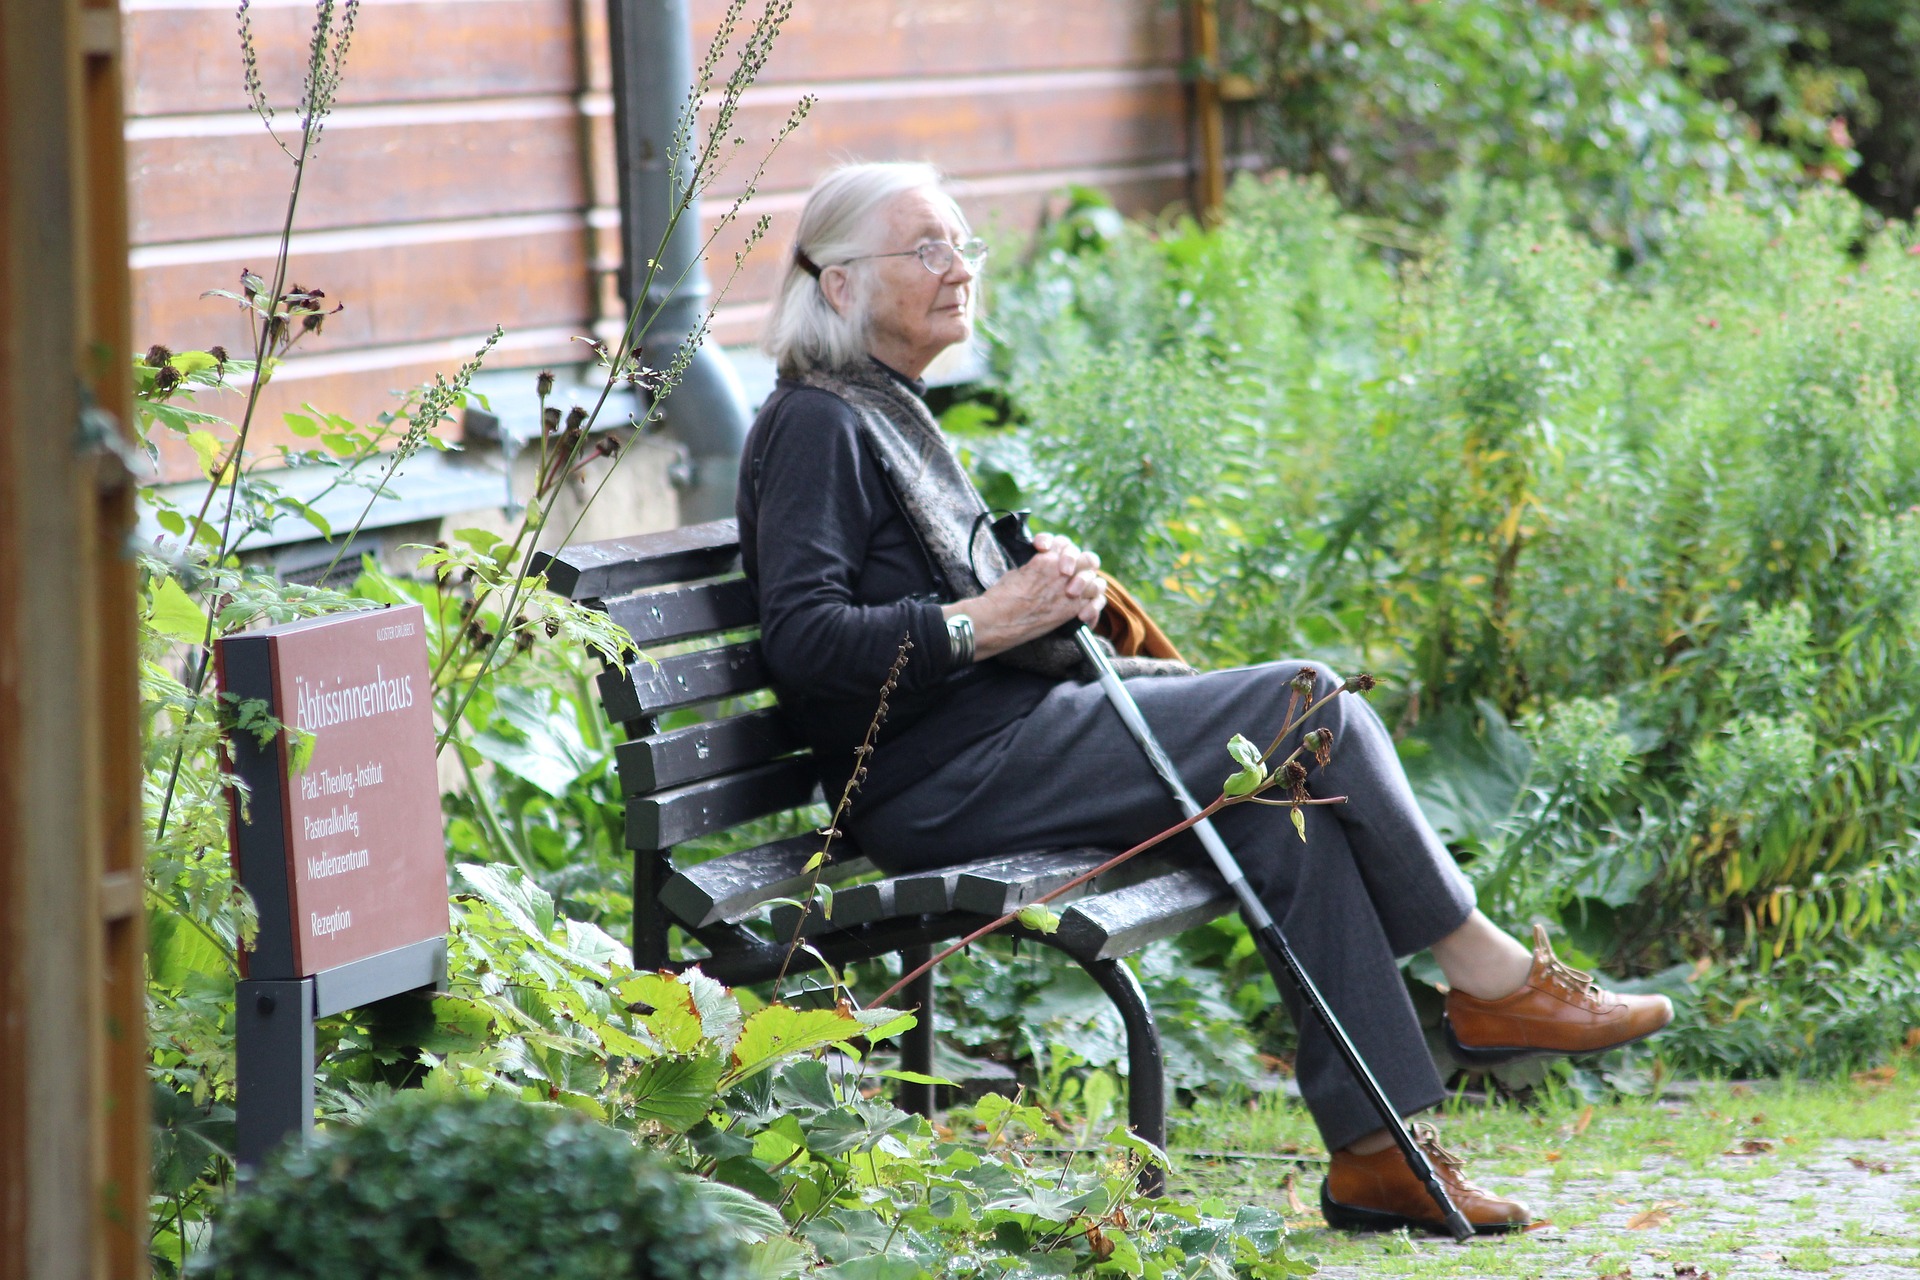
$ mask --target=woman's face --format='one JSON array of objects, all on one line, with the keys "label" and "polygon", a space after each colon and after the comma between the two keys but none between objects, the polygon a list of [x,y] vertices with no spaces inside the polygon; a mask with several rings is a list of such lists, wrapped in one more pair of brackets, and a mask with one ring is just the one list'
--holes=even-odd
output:
[{"label": "woman's face", "polygon": [[[865,265],[869,274],[869,353],[906,376],[918,377],[942,350],[971,338],[973,273],[956,254],[946,273],[936,276],[911,252],[928,242],[945,241],[956,246],[967,236],[932,190],[922,189],[900,193],[882,208],[884,229],[874,253],[903,255],[871,258]],[[830,301],[839,310],[850,297],[845,270],[833,273],[839,280],[824,279]]]}]

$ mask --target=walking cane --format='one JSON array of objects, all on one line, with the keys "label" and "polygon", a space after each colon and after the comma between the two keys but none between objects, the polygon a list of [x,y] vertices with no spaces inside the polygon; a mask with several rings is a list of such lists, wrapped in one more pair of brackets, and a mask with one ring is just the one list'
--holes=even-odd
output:
[{"label": "walking cane", "polygon": [[[1274,919],[1248,883],[1240,866],[1208,818],[1191,826],[1221,876],[1233,892],[1256,940],[1274,957],[1326,1031],[1415,1174],[1438,1207],[1447,1229],[1458,1242],[1474,1236],[1473,1226],[1450,1199],[1435,1170],[1324,997],[1302,965]],[[1192,818],[1201,811],[1089,628],[1074,622],[1071,635],[1095,671],[1106,696],[1181,809],[1184,818]],[[1027,563],[1037,551],[1026,528],[1026,512],[1014,512],[991,523],[993,534],[1016,565]]]}]

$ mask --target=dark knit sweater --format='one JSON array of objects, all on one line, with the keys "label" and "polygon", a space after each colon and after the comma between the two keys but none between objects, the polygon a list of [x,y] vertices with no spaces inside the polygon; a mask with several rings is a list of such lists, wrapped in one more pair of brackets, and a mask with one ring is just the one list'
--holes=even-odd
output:
[{"label": "dark knit sweater", "polygon": [[904,636],[914,644],[855,806],[878,804],[963,749],[1030,712],[1053,682],[991,661],[953,669],[940,603],[977,594],[977,586],[940,581],[878,465],[862,443],[855,411],[837,395],[782,380],[760,411],[744,447],[737,500],[743,567],[756,592],[762,623],[762,646],[781,705],[814,752],[828,800],[838,799],[877,704],[881,686]]}]

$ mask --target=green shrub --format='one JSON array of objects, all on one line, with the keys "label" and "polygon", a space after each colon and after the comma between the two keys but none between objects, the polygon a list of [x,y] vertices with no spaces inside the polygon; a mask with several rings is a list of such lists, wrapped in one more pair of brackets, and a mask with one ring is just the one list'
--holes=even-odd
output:
[{"label": "green shrub", "polygon": [[1776,130],[1771,144],[1709,81],[1724,64],[1641,4],[1618,0],[1565,5],[1507,0],[1326,0],[1313,4],[1243,0],[1227,7],[1228,61],[1262,89],[1254,105],[1255,139],[1274,163],[1325,177],[1349,207],[1414,224],[1429,224],[1447,212],[1451,182],[1463,170],[1518,183],[1544,180],[1568,198],[1580,225],[1603,242],[1640,255],[1665,240],[1670,220],[1696,213],[1718,196],[1745,191],[1770,201],[1789,196],[1805,168],[1841,173],[1858,156],[1829,139],[1824,124]]},{"label": "green shrub", "polygon": [[[1920,512],[1920,256],[1906,224],[1877,227],[1844,192],[1806,192],[1793,208],[1720,203],[1671,221],[1665,254],[1628,269],[1582,233],[1547,187],[1461,185],[1438,234],[1380,250],[1374,224],[1342,213],[1322,183],[1285,178],[1235,184],[1221,226],[1132,227],[1051,247],[994,288],[997,364],[1012,425],[963,437],[1009,497],[1015,492],[1116,563],[1187,654],[1211,665],[1307,656],[1383,677],[1374,698],[1394,728],[1424,804],[1481,885],[1483,904],[1514,926],[1556,919],[1585,960],[1641,974],[1700,971],[1726,990],[1777,968],[1791,984],[1912,943],[1906,908],[1920,890]],[[1050,352],[1085,363],[1125,356],[1207,384],[1163,391],[1153,453],[1183,454],[1199,483],[1147,499],[1123,489],[1136,444],[1093,383],[1035,367]],[[1706,994],[1706,1018],[1784,1018],[1787,1003]],[[1876,1036],[1855,1020],[1838,1042],[1867,1057],[1897,1044],[1904,1025],[1890,1018]],[[1718,1028],[1691,1060],[1721,1065],[1763,1039]],[[1880,999],[1914,975],[1878,967]],[[1128,534],[1116,511],[1142,526],[1130,546],[1098,540]],[[1777,1069],[1783,1053],[1755,1054],[1748,1068]],[[1685,1029],[1662,1042],[1695,1055]],[[1804,1007],[1853,1008],[1844,995]]]},{"label": "green shrub", "polygon": [[230,1280],[350,1280],[354,1277],[597,1280],[725,1280],[746,1274],[733,1233],[695,1194],[688,1179],[621,1133],[560,1110],[497,1097],[410,1092],[369,1111],[358,1125],[325,1131],[308,1144],[286,1147],[271,1160],[255,1185],[232,1202],[216,1225],[207,1270]]}]

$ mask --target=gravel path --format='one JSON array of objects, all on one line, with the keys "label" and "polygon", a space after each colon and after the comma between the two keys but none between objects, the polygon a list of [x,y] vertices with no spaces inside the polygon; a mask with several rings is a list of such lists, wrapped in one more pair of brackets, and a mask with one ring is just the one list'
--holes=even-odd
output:
[{"label": "gravel path", "polygon": [[[1388,1275],[1537,1277],[1541,1280],[1744,1280],[1811,1275],[1844,1275],[1850,1280],[1916,1280],[1920,1275],[1920,1145],[1908,1140],[1852,1140],[1805,1152],[1758,1143],[1752,1153],[1729,1153],[1705,1173],[1679,1161],[1654,1157],[1638,1170],[1607,1175],[1556,1177],[1551,1167],[1531,1175],[1485,1178],[1488,1185],[1526,1200],[1549,1221],[1521,1235],[1477,1241],[1463,1248],[1437,1238],[1384,1237],[1361,1245],[1320,1231],[1302,1242],[1303,1250],[1322,1253],[1327,1280]],[[1356,1247],[1372,1255],[1355,1262]]]}]

